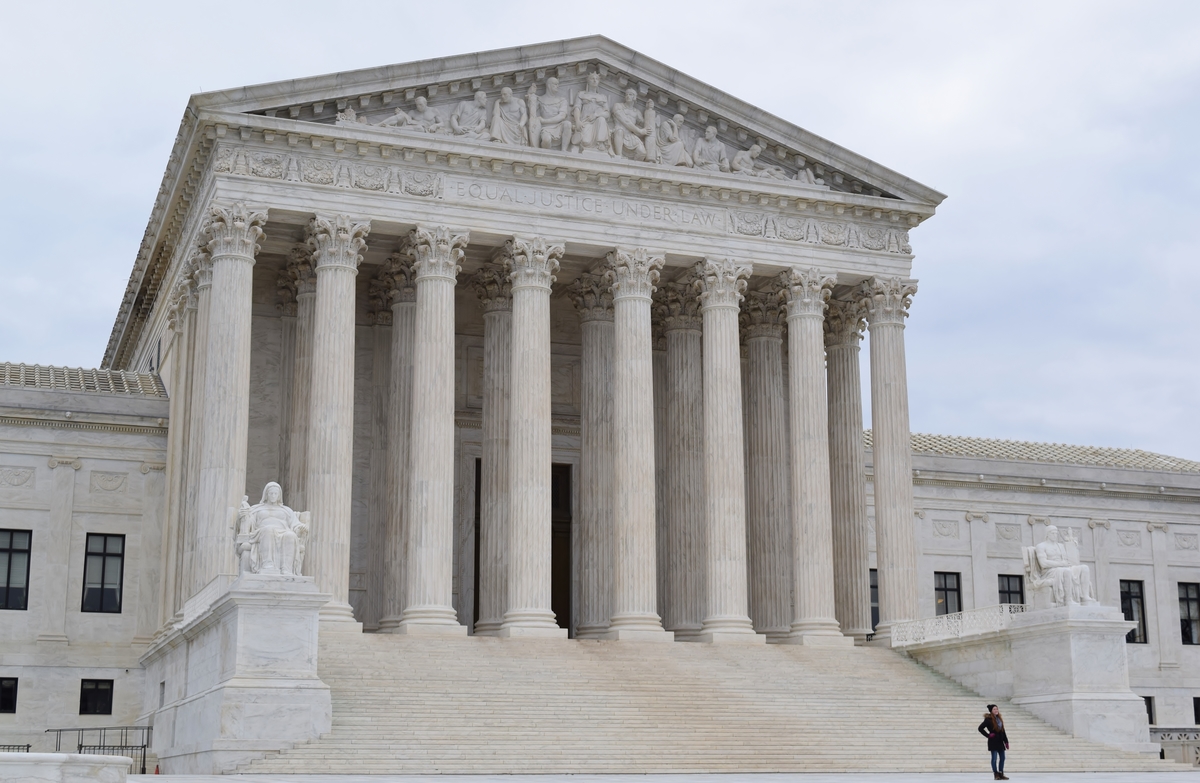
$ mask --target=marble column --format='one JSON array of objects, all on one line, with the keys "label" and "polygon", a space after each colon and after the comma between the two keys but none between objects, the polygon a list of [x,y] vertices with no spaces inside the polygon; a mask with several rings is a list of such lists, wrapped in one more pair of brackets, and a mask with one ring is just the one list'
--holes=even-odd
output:
[{"label": "marble column", "polygon": [[606,278],[612,281],[614,316],[612,387],[614,432],[613,525],[613,612],[606,637],[619,640],[672,641],[673,635],[663,630],[657,610],[657,573],[654,442],[653,369],[651,322],[652,293],[664,260],[642,248],[627,250],[619,248],[609,254]]},{"label": "marble column", "polygon": [[666,464],[668,460],[668,449],[666,427],[667,387],[667,370],[666,341],[662,322],[661,291],[656,288],[651,308],[651,326],[653,381],[654,460],[656,567],[656,611],[661,619],[664,615],[668,598],[667,574],[670,568],[671,552],[667,548],[668,539],[666,525]]},{"label": "marble column", "polygon": [[664,328],[667,345],[666,439],[668,444],[666,466],[666,549],[669,554],[667,573],[667,599],[664,609],[664,626],[679,640],[690,640],[698,636],[705,616],[707,552],[705,518],[704,402],[702,320],[695,274],[687,274],[682,281],[666,283],[663,287]]},{"label": "marble column", "polygon": [[320,609],[321,622],[357,626],[349,600],[349,580],[352,498],[356,278],[370,225],[345,215],[317,216],[309,222],[307,243],[313,254],[316,279],[309,427],[306,460],[305,501],[313,519],[307,555],[318,589],[334,598]]},{"label": "marble column", "polygon": [[869,558],[869,532],[867,508],[862,403],[859,357],[865,311],[857,301],[829,300],[824,322],[827,376],[830,479],[833,540],[835,614],[843,633],[863,643],[872,632],[871,625]]},{"label": "marble column", "polygon": [[765,637],[755,633],[748,612],[747,563],[743,429],[740,356],[738,332],[739,304],[752,268],[733,259],[705,259],[699,281],[703,319],[703,345],[705,520],[707,555],[707,610],[697,641],[764,643]]},{"label": "marble column", "polygon": [[236,574],[234,542],[234,516],[246,489],[246,473],[251,343],[252,273],[262,228],[267,219],[266,211],[242,204],[212,204],[206,229],[212,266],[212,284],[204,377],[203,440],[200,453],[197,525],[199,584],[205,585],[219,574]]},{"label": "marble column", "polygon": [[568,631],[557,626],[551,606],[551,440],[550,291],[565,246],[537,237],[527,239],[514,237],[505,246],[505,263],[510,272],[513,302],[510,433],[510,559],[508,605],[499,635],[564,638]]},{"label": "marble column", "polygon": [[387,258],[382,278],[388,283],[392,318],[391,352],[389,373],[386,471],[389,496],[384,541],[384,599],[380,630],[393,633],[399,628],[404,607],[407,561],[407,523],[409,488],[409,466],[412,425],[413,363],[416,316],[416,290],[412,263],[406,239],[405,248]]},{"label": "marble column", "polygon": [[579,616],[576,626],[576,638],[599,638],[607,631],[611,614],[613,522],[613,411],[612,407],[613,309],[611,286],[599,275],[585,272],[571,285],[570,292],[581,321],[581,413],[579,503]]},{"label": "marble column", "polygon": [[746,400],[747,484],[747,524],[750,616],[757,632],[765,634],[770,642],[780,640],[790,632],[792,617],[793,566],[792,529],[789,478],[789,451],[782,354],[784,311],[780,301],[780,284],[772,279],[764,290],[748,292],[742,306],[741,323],[747,354]]},{"label": "marble column", "polygon": [[790,432],[793,562],[795,602],[790,635],[783,641],[809,645],[854,645],[854,639],[841,634],[835,611],[831,485],[827,392],[823,327],[825,306],[837,278],[815,269],[793,269],[784,275],[789,340]]},{"label": "marble column", "polygon": [[296,326],[298,307],[295,299],[296,289],[294,280],[286,268],[276,276],[277,300],[276,308],[280,315],[279,374],[279,416],[278,471],[276,478],[288,503],[293,502],[287,482],[291,470],[289,466],[292,457],[291,438],[292,421],[295,412],[294,405],[296,337]]},{"label": "marble column", "polygon": [[495,635],[499,632],[507,604],[508,571],[509,455],[510,401],[512,348],[512,294],[508,274],[500,265],[489,264],[479,270],[471,282],[482,305],[484,322],[484,350],[482,418],[483,437],[481,463],[479,554],[479,619],[474,628],[476,635]]},{"label": "marble column", "polygon": [[904,322],[916,288],[915,281],[894,277],[868,279],[859,288],[859,301],[865,307],[870,333],[870,353],[875,519],[880,618],[875,637],[876,642],[890,639],[890,629],[895,623],[918,618],[917,546],[913,504],[911,447],[904,342]]},{"label": "marble column", "polygon": [[201,449],[205,430],[203,423],[207,348],[211,305],[212,263],[206,244],[193,255],[192,264],[197,296],[195,351],[191,374],[188,379],[190,400],[189,412],[186,424],[188,431],[187,441],[185,506],[183,510],[181,594],[181,605],[203,587],[202,572],[198,564],[199,554],[198,508]]},{"label": "marble column", "polygon": [[313,267],[311,250],[305,245],[292,249],[287,267],[287,272],[295,288],[296,317],[294,327],[292,367],[291,410],[288,427],[284,496],[291,507],[298,509],[308,508],[304,484],[307,477],[307,454],[311,408],[313,334],[313,322],[316,304],[316,277]]},{"label": "marble column", "polygon": [[412,231],[410,245],[416,289],[416,306],[413,351],[412,421],[408,466],[409,480],[405,606],[397,632],[410,634],[466,635],[467,627],[460,624],[453,603],[455,288],[464,248],[469,241],[469,234],[459,234],[444,226],[430,227],[420,226]]},{"label": "marble column", "polygon": [[391,308],[391,283],[385,270],[370,281],[368,295],[370,316],[374,323],[372,341],[370,492],[368,510],[368,566],[363,620],[364,630],[379,630],[386,611],[387,534],[394,493],[387,463],[390,414],[390,398],[393,315]]},{"label": "marble column", "polygon": [[41,630],[36,638],[37,643],[68,644],[66,616],[71,598],[68,591],[73,526],[74,494],[77,472],[82,466],[80,458],[59,456],[48,459],[48,465],[52,471],[52,490],[45,537],[35,544],[45,553],[44,570],[41,582],[48,590],[43,600],[44,613],[41,619]]},{"label": "marble column", "polygon": [[[1167,523],[1151,521],[1146,523],[1150,539],[1153,564],[1153,587],[1152,598],[1154,609],[1151,615],[1153,626],[1156,626],[1158,641],[1157,649],[1160,672],[1180,669],[1180,658],[1179,651],[1182,645],[1181,627],[1175,620],[1179,610],[1177,582],[1173,581],[1169,571],[1169,533]],[[1096,591],[1095,582],[1093,577],[1093,595]]]}]

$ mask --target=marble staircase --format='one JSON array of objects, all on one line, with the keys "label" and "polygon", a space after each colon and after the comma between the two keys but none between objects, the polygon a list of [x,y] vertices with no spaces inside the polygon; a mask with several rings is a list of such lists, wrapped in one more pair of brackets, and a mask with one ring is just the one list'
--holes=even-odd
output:
[{"label": "marble staircase", "polygon": [[[633,773],[987,771],[988,755],[977,729],[986,700],[897,652],[881,648],[826,649],[806,647],[472,638],[418,638],[381,634],[322,633],[319,674],[333,689],[333,729],[324,737],[246,764],[240,772],[288,774],[309,773]],[[1184,769],[1178,765],[1077,740],[1009,704],[1001,704],[1013,743],[1007,771],[1140,771]]]}]

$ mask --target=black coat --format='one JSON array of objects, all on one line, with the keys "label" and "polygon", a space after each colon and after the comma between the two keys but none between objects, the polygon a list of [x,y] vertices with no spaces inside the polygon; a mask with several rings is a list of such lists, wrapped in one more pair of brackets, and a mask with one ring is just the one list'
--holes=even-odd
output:
[{"label": "black coat", "polygon": [[994,716],[989,713],[985,713],[984,721],[979,725],[978,730],[982,735],[988,738],[988,751],[994,751],[1005,750],[1008,743],[1008,739],[1006,733],[1002,727],[998,732],[996,729]]}]

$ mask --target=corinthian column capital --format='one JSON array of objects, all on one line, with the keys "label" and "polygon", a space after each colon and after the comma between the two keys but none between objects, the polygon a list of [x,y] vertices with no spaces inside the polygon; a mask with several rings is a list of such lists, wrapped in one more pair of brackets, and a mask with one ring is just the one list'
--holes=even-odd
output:
[{"label": "corinthian column capital", "polygon": [[368,282],[368,312],[374,324],[379,325],[391,325],[393,321],[393,314],[391,309],[392,293],[391,281],[387,279],[386,272],[382,272]]},{"label": "corinthian column capital", "polygon": [[786,318],[786,310],[781,301],[784,286],[779,280],[773,280],[761,290],[749,292],[745,295],[739,317],[742,337],[746,339],[762,337],[782,338],[783,328]]},{"label": "corinthian column capital", "polygon": [[680,280],[666,283],[661,286],[656,296],[658,315],[666,332],[678,329],[700,331],[702,327],[701,305],[698,288],[701,272],[698,266],[693,268]]},{"label": "corinthian column capital", "polygon": [[628,298],[650,299],[655,289],[664,261],[664,257],[653,255],[645,248],[638,248],[631,251],[620,248],[616,248],[607,255],[608,267],[605,272],[605,279],[611,282],[614,300]]},{"label": "corinthian column capital", "polygon": [[370,221],[356,222],[348,215],[339,215],[327,216],[317,215],[309,221],[306,243],[312,254],[312,258],[316,268],[333,267],[343,267],[356,271],[362,259],[361,253],[366,249],[366,238],[370,230]]},{"label": "corinthian column capital", "polygon": [[411,243],[406,240],[401,249],[389,256],[377,278],[381,286],[381,292],[386,294],[389,307],[399,303],[415,302],[416,298],[415,268]]},{"label": "corinthian column capital", "polygon": [[565,246],[540,237],[524,238],[515,236],[506,242],[503,254],[505,265],[509,270],[513,289],[536,287],[549,289],[555,279],[555,274],[559,268],[559,261],[565,252]]},{"label": "corinthian column capital", "polygon": [[168,300],[168,327],[172,332],[179,333],[183,330],[181,324],[185,319],[187,311],[196,307],[196,301],[195,286],[190,277],[185,276],[178,280]]},{"label": "corinthian column capital", "polygon": [[207,249],[214,260],[228,256],[253,259],[259,248],[257,241],[262,235],[262,226],[267,222],[267,212],[240,202],[232,204],[214,203],[210,205],[209,217],[205,229],[207,240]]},{"label": "corinthian column capital", "polygon": [[311,249],[305,244],[299,244],[292,248],[285,268],[287,276],[291,279],[296,296],[316,293],[316,280]]},{"label": "corinthian column capital", "polygon": [[195,281],[197,292],[211,287],[212,279],[212,257],[207,248],[207,243],[203,243],[195,249],[190,260],[191,275]]},{"label": "corinthian column capital", "polygon": [[500,264],[487,264],[480,268],[471,279],[470,283],[479,299],[485,313],[511,311],[512,305],[511,282],[508,274]]},{"label": "corinthian column capital", "polygon": [[903,324],[913,297],[917,290],[917,281],[898,277],[883,278],[875,277],[862,282],[857,292],[859,300],[866,310],[865,316],[871,325],[880,324]]},{"label": "corinthian column capital", "polygon": [[858,345],[862,337],[862,331],[865,326],[865,307],[858,301],[849,301],[830,299],[824,322],[825,335],[824,340],[826,347],[841,345]]},{"label": "corinthian column capital", "polygon": [[575,305],[582,322],[598,321],[612,321],[614,317],[613,312],[613,295],[610,283],[606,280],[604,275],[584,272],[567,287],[567,294]]},{"label": "corinthian column capital", "polygon": [[788,318],[808,316],[819,317],[824,315],[826,304],[832,293],[832,288],[836,283],[836,276],[824,273],[816,268],[808,269],[792,269],[782,274],[779,278],[782,284],[782,295],[787,302]]},{"label": "corinthian column capital", "polygon": [[470,237],[468,232],[457,233],[446,226],[419,226],[410,233],[407,251],[412,259],[416,281],[431,277],[439,277],[455,280],[461,268],[459,264],[464,254],[463,250],[469,242]]},{"label": "corinthian column capital", "polygon": [[695,284],[700,293],[701,309],[706,310],[714,308],[737,308],[747,287],[747,282],[752,270],[752,266],[729,258],[707,258],[697,266],[699,273]]}]

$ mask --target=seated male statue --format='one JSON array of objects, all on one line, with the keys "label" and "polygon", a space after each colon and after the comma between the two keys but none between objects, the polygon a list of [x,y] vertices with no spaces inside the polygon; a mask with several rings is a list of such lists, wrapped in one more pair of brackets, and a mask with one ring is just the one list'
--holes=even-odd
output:
[{"label": "seated male statue", "polygon": [[237,550],[239,557],[239,573],[286,575],[300,575],[309,530],[308,512],[297,513],[283,504],[281,486],[274,481],[265,485],[260,503],[250,507],[245,497],[237,514]]},{"label": "seated male statue", "polygon": [[1047,526],[1044,540],[1026,552],[1026,566],[1032,587],[1050,587],[1053,606],[1064,606],[1070,604],[1095,604],[1091,589],[1089,566],[1080,563],[1077,547],[1069,535],[1067,542],[1061,541],[1057,526]]}]

